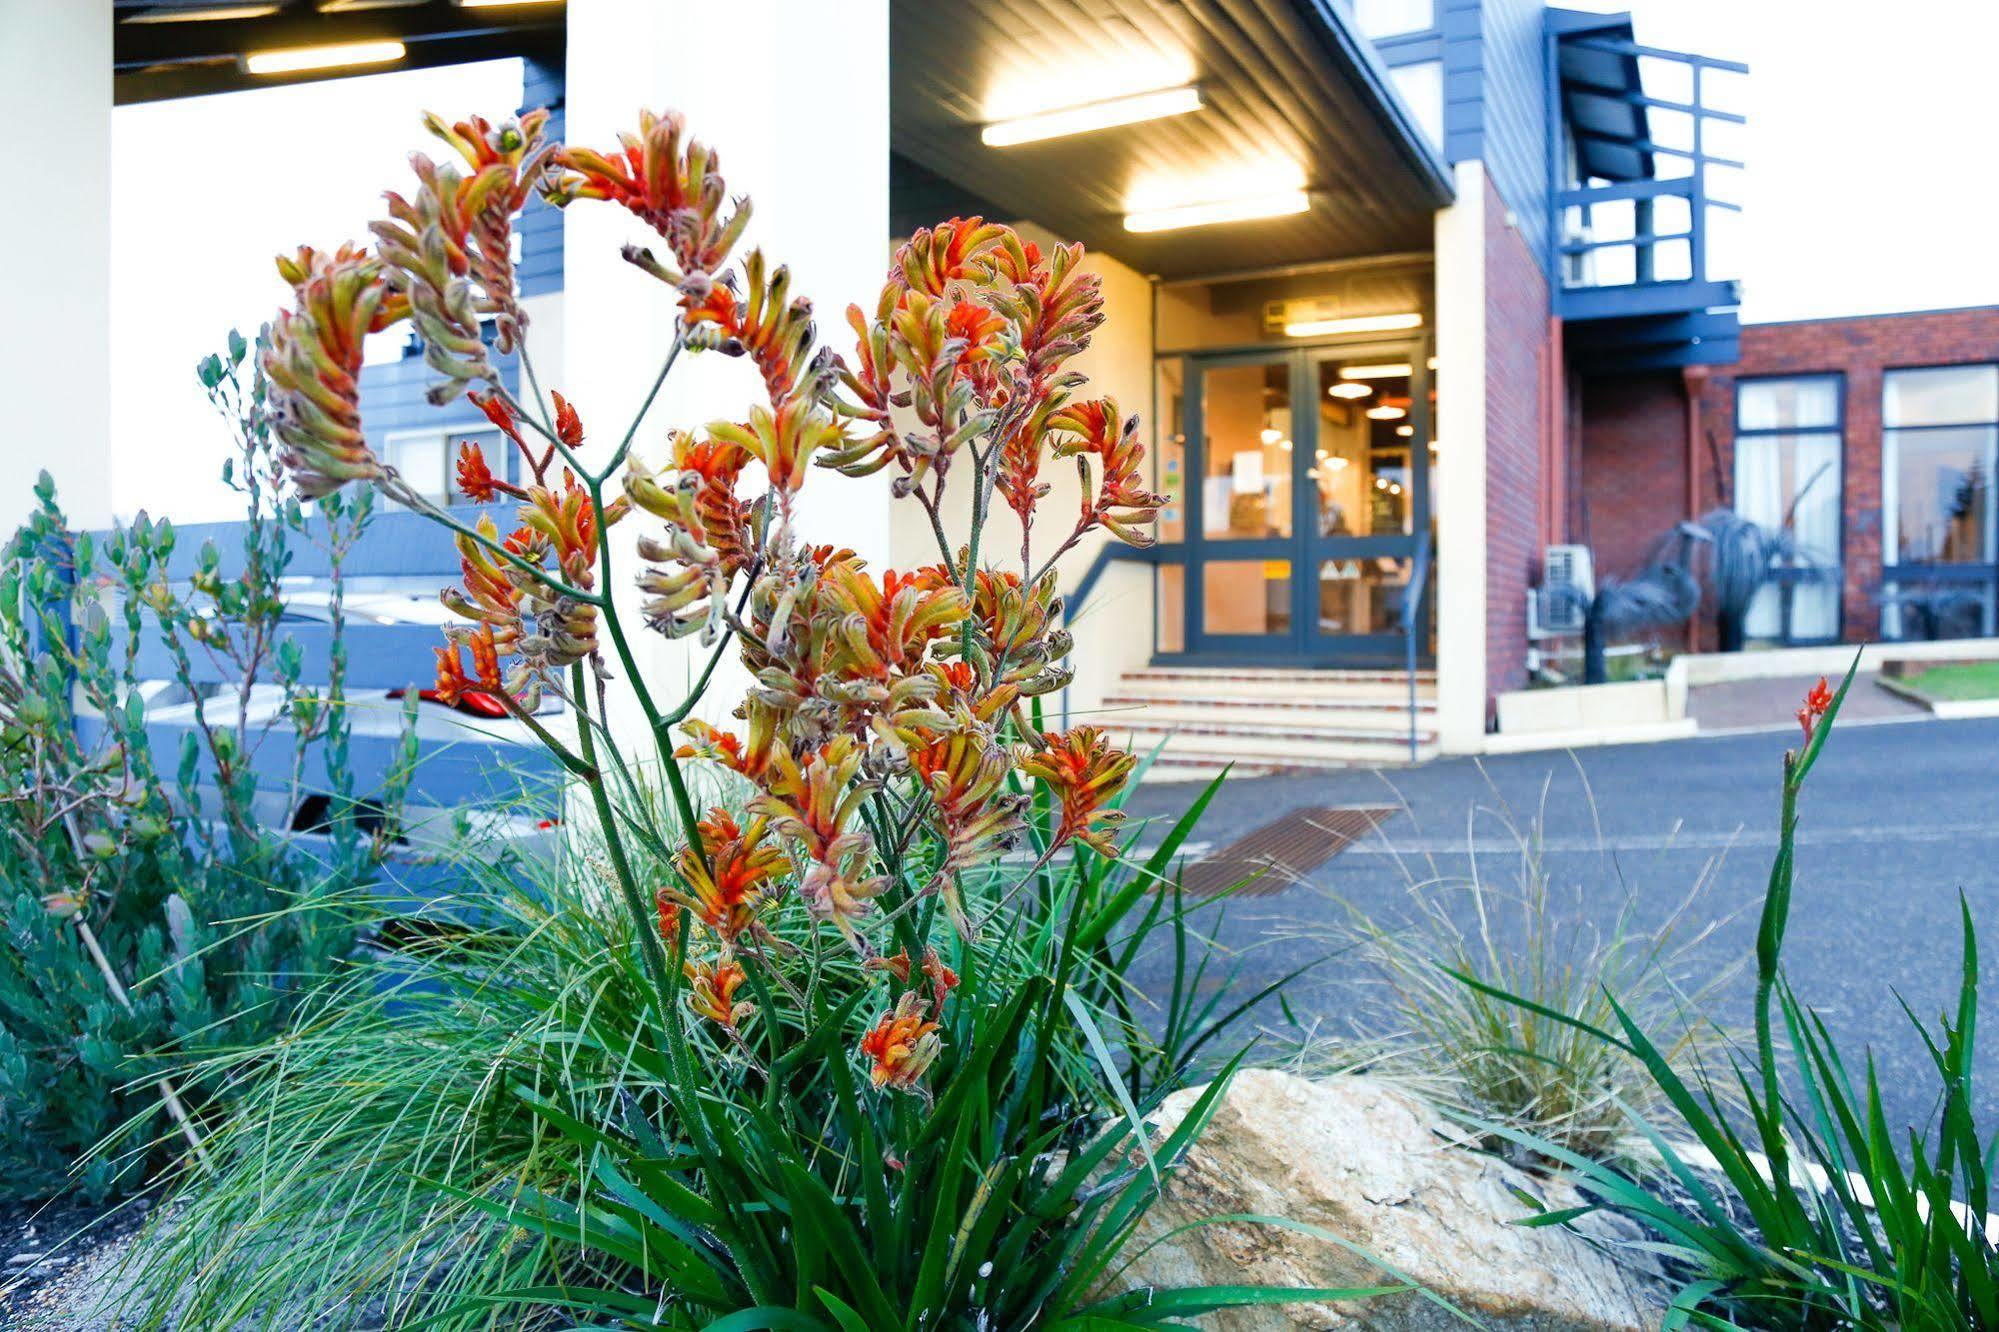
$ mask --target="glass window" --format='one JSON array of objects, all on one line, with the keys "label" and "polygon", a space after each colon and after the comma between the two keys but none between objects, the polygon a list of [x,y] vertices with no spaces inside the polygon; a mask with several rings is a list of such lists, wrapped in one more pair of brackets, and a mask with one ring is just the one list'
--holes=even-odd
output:
[{"label": "glass window", "polygon": [[1743,629],[1752,641],[1801,642],[1835,640],[1839,633],[1842,489],[1839,376],[1746,380],[1738,384],[1734,506],[1739,514],[1769,531],[1790,531],[1799,549],[1799,557],[1784,564],[1753,598]]},{"label": "glass window", "polygon": [[1185,651],[1185,565],[1176,561],[1157,566],[1155,589],[1155,651],[1162,653],[1177,653]]},{"label": "glass window", "polygon": [[1883,410],[1886,427],[1946,425],[1967,423],[1986,424],[1999,420],[1999,365],[1976,365],[1890,371],[1885,377]]},{"label": "glass window", "polygon": [[1291,562],[1284,560],[1232,560],[1206,562],[1202,569],[1203,632],[1208,635],[1276,635],[1288,633],[1291,627]]},{"label": "glass window", "polygon": [[1887,546],[1895,563],[1950,564],[1991,562],[1990,497],[1993,444],[1992,427],[1950,427],[1924,430],[1897,429],[1888,435],[1889,483],[1895,499],[1883,519],[1891,527]]},{"label": "glass window", "polygon": [[1205,538],[1238,540],[1289,537],[1292,533],[1292,436],[1288,362],[1212,367],[1202,372],[1203,451],[1202,528]]},{"label": "glass window", "polygon": [[455,466],[460,444],[467,442],[478,444],[496,475],[507,476],[512,447],[496,428],[484,427],[459,430],[450,429],[400,433],[387,437],[383,447],[383,460],[396,469],[415,490],[436,504],[449,505],[470,503],[455,486]]},{"label": "glass window", "polygon": [[1887,566],[1954,566],[1961,570],[1948,580],[1895,579],[1884,587],[1883,633],[1890,638],[1943,637],[1993,633],[1994,583],[1991,568],[1999,557],[1995,544],[1992,480],[1999,457],[1999,366],[1989,364],[1889,371],[1883,381],[1883,551]]},{"label": "glass window", "polygon": [[1393,66],[1388,71],[1391,81],[1413,115],[1418,126],[1432,146],[1442,151],[1444,144],[1444,83],[1442,62],[1433,60]]},{"label": "glass window", "polygon": [[1158,516],[1157,539],[1168,544],[1185,541],[1185,482],[1184,363],[1177,359],[1160,360],[1157,371],[1156,406],[1153,416],[1156,424],[1154,489],[1166,498]]},{"label": "glass window", "polygon": [[1745,431],[1837,426],[1839,416],[1839,379],[1835,375],[1806,378],[1743,380],[1737,388],[1738,429]]},{"label": "glass window", "polygon": [[1363,35],[1371,39],[1376,39],[1432,29],[1436,24],[1434,0],[1352,0],[1351,6],[1355,24]]}]

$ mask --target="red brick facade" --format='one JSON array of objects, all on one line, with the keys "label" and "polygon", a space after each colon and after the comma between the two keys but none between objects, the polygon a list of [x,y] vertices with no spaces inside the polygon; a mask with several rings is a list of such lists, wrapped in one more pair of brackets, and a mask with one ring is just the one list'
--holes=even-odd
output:
[{"label": "red brick facade", "polygon": [[[1518,231],[1507,223],[1507,209],[1488,179],[1486,203],[1486,495],[1488,691],[1496,694],[1526,685],[1526,593],[1539,578],[1544,528],[1542,501],[1547,492],[1543,466],[1553,406],[1545,401],[1553,351],[1547,285],[1538,263]],[[1440,450],[1441,485],[1449,486],[1449,441]]]},{"label": "red brick facade", "polygon": [[1999,308],[1986,308],[1751,325],[1743,328],[1741,359],[1691,381],[1699,413],[1691,440],[1687,427],[1687,385],[1679,371],[1584,379],[1581,391],[1578,501],[1569,514],[1572,535],[1595,546],[1602,572],[1625,573],[1643,557],[1645,544],[1672,522],[1733,499],[1735,383],[1745,377],[1837,373],[1843,377],[1843,548],[1842,634],[1849,641],[1865,641],[1881,635],[1882,372],[1895,368],[1999,361]]}]

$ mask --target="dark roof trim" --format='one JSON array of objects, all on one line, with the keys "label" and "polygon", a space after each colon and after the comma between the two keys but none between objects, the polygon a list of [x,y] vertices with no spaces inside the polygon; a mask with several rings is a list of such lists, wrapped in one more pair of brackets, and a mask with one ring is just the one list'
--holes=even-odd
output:
[{"label": "dark roof trim", "polygon": [[1793,325],[1853,322],[1958,315],[1999,315],[1999,304],[1988,303],[1953,307],[1930,307],[1904,310],[1860,313],[1775,320],[1763,320],[1744,324],[1745,328],[1779,327]]},{"label": "dark roof trim", "polygon": [[1416,171],[1438,207],[1446,207],[1455,200],[1454,178],[1440,151],[1429,143],[1393,85],[1372,44],[1353,29],[1335,0],[1297,0],[1336,68],[1346,71],[1377,110],[1379,123],[1389,133],[1407,164]]}]

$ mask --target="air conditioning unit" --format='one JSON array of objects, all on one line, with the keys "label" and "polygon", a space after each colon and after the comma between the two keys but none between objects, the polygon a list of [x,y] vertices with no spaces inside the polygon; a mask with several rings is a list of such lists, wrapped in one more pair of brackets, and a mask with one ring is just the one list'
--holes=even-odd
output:
[{"label": "air conditioning unit", "polygon": [[1530,616],[1530,637],[1538,639],[1578,635],[1583,632],[1586,609],[1595,592],[1592,555],[1587,545],[1549,545],[1545,552],[1542,585],[1531,595]]}]

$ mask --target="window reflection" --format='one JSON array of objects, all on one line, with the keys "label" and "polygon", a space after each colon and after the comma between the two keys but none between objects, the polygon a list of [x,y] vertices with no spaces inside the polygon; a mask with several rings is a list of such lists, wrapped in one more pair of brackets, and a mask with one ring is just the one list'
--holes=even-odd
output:
[{"label": "window reflection", "polygon": [[1414,498],[1411,459],[1416,417],[1411,392],[1412,367],[1403,362],[1374,360],[1320,364],[1318,375],[1319,442],[1311,476],[1316,488],[1317,529],[1320,536],[1367,536],[1413,533]]},{"label": "window reflection", "polygon": [[1288,364],[1278,363],[1208,368],[1202,374],[1204,454],[1202,486],[1203,534],[1210,539],[1259,539],[1292,535],[1292,435]]}]

